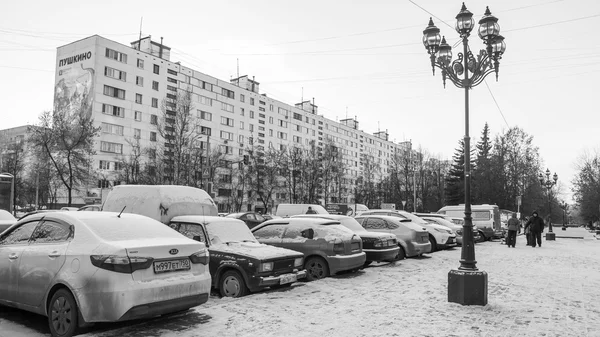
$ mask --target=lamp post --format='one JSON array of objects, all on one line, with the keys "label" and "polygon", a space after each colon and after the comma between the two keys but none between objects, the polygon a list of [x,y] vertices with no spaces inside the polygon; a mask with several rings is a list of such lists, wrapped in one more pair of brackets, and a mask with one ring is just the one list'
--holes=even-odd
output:
[{"label": "lamp post", "polygon": [[546,169],[545,176],[540,172],[538,176],[541,185],[546,188],[547,192],[548,204],[548,233],[546,233],[546,240],[555,240],[555,234],[553,233],[553,229],[551,219],[551,193],[552,187],[557,184],[558,176],[555,172],[551,179],[550,173],[551,175],[550,169]]},{"label": "lamp post", "polygon": [[465,132],[464,141],[465,213],[463,229],[463,244],[461,250],[460,267],[456,270],[451,270],[448,275],[448,301],[468,305],[487,305],[487,273],[477,270],[475,257],[471,211],[471,189],[469,119],[469,90],[481,83],[488,74],[495,73],[498,80],[499,62],[506,48],[504,39],[500,34],[500,29],[497,18],[493,16],[487,7],[484,15],[479,22],[478,34],[488,48],[480,50],[478,55],[474,56],[469,47],[468,39],[474,26],[473,14],[469,11],[463,2],[461,10],[456,17],[456,30],[459,34],[463,45],[463,52],[458,54],[458,58],[452,62],[452,48],[446,41],[445,37],[440,37],[440,29],[435,26],[431,18],[427,27],[423,33],[423,43],[430,57],[432,69],[435,76],[435,67],[441,69],[444,87],[448,79],[458,88],[464,88],[465,96]]}]

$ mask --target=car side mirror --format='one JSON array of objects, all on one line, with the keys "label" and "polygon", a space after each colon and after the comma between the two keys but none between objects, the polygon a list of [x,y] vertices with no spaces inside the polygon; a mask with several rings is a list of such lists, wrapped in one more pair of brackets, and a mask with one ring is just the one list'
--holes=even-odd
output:
[{"label": "car side mirror", "polygon": [[305,230],[301,231],[302,237],[309,239],[313,239],[314,237],[314,229],[310,228]]}]

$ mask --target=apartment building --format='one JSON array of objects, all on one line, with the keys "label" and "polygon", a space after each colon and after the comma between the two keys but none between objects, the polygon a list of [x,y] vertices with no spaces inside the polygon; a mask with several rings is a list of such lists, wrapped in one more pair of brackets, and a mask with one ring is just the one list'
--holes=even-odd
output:
[{"label": "apartment building", "polygon": [[[96,35],[57,48],[55,92],[55,109],[74,109],[84,103],[102,132],[96,142],[96,154],[93,159],[94,170],[98,173],[98,185],[94,188],[108,188],[118,184],[119,158],[132,152],[134,140],[143,148],[150,148],[161,140],[156,125],[161,115],[161,103],[165,97],[173,98],[181,91],[189,91],[201,125],[198,130],[212,147],[216,146],[234,161],[241,160],[245,149],[251,143],[260,149],[273,148],[282,150],[292,146],[308,147],[313,141],[319,148],[331,140],[342,150],[344,171],[347,185],[353,186],[362,174],[365,162],[376,162],[379,166],[378,175],[387,173],[395,153],[410,151],[410,144],[390,142],[387,130],[370,134],[359,130],[357,118],[334,121],[320,115],[314,101],[305,101],[291,105],[274,99],[260,92],[260,83],[253,78],[243,76],[226,81],[208,75],[171,60],[171,48],[160,42],[152,41],[151,37],[140,38],[127,46]],[[352,203],[353,197],[349,196],[347,201]]]}]

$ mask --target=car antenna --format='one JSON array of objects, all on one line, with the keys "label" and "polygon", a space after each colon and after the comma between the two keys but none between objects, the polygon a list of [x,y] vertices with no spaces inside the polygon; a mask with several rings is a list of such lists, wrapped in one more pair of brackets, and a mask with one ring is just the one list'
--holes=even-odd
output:
[{"label": "car antenna", "polygon": [[117,217],[120,218],[121,216],[121,215],[126,207],[127,206],[124,206],[120,213],[119,213]]}]

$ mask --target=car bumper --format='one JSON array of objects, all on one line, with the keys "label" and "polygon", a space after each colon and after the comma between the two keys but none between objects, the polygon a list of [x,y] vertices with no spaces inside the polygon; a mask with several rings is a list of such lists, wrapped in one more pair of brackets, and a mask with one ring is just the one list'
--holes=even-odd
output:
[{"label": "car bumper", "polygon": [[400,248],[397,246],[393,247],[384,249],[363,249],[366,255],[366,261],[378,261],[376,262],[383,261],[394,260],[397,255]]},{"label": "car bumper", "polygon": [[425,243],[411,243],[407,245],[408,248],[406,252],[406,256],[409,257],[417,256],[424,253],[428,253],[431,252],[431,244],[432,243],[429,242]]},{"label": "car bumper", "polygon": [[299,271],[273,276],[260,277],[260,280],[258,284],[258,288],[268,287],[270,286],[291,283],[295,282],[298,280],[306,277],[307,273],[306,270]]},{"label": "car bumper", "polygon": [[453,247],[457,245],[457,238],[453,236],[447,239],[446,242],[442,243],[437,245],[442,248],[446,248]]},{"label": "car bumper", "polygon": [[341,271],[349,270],[361,267],[363,266],[366,260],[366,254],[364,251],[362,252],[350,255],[341,255],[327,256],[327,260],[329,267],[331,276],[332,275]]},{"label": "car bumper", "polygon": [[208,272],[197,275],[191,274],[175,274],[171,277],[148,281],[134,281],[131,274],[121,274],[102,270],[98,270],[84,287],[73,291],[79,303],[79,309],[85,322],[110,322],[150,317],[181,310],[205,303],[208,299],[211,287],[211,278]]}]

